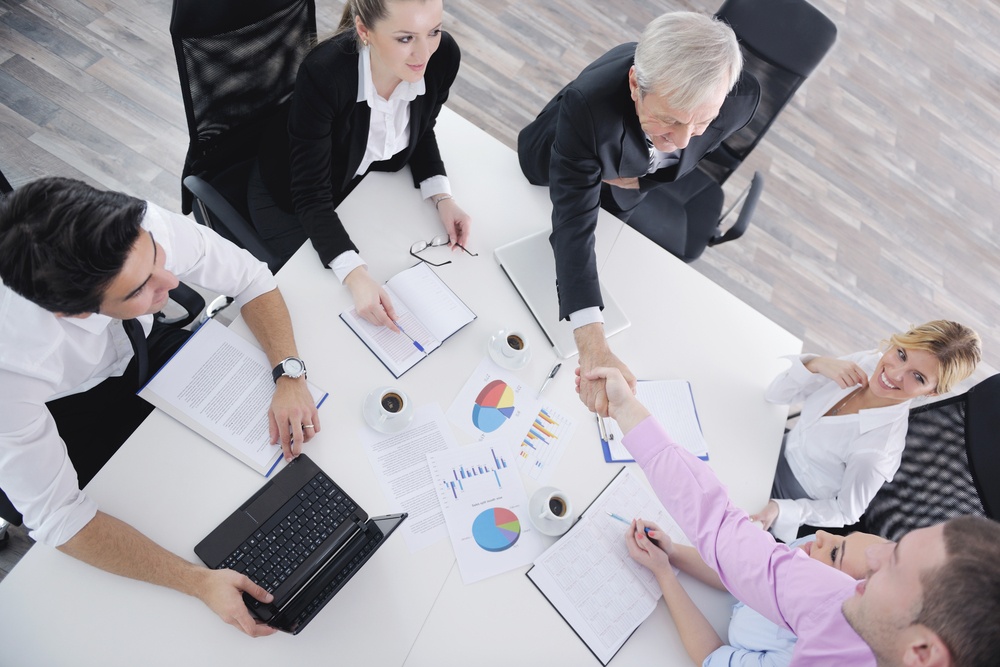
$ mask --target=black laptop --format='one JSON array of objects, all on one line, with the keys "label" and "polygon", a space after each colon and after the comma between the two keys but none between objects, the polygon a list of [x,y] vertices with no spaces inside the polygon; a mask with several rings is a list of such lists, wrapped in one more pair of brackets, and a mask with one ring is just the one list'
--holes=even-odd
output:
[{"label": "black laptop", "polygon": [[292,461],[195,547],[195,552],[209,568],[230,569],[243,573],[275,596],[271,604],[264,604],[244,593],[244,600],[253,615],[275,628],[294,634],[298,634],[367,561],[406,517],[406,513],[371,517],[305,454]]}]

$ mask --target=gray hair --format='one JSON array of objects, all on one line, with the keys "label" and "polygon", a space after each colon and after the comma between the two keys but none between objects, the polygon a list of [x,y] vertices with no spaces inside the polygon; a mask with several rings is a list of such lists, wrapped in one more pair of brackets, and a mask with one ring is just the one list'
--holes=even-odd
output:
[{"label": "gray hair", "polygon": [[644,31],[636,49],[634,63],[637,82],[641,95],[652,93],[669,97],[671,105],[681,110],[690,111],[702,104],[724,87],[728,93],[738,80],[743,66],[743,57],[734,32],[727,24],[713,17],[692,12],[674,12],[664,14],[651,21]]}]

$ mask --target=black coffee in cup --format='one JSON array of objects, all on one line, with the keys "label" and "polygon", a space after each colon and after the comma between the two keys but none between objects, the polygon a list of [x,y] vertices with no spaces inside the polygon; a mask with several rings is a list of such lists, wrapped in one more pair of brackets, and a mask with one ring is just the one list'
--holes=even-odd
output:
[{"label": "black coffee in cup", "polygon": [[381,398],[380,402],[383,409],[390,413],[399,413],[403,408],[403,399],[399,394],[392,392],[386,392]]},{"label": "black coffee in cup", "polygon": [[520,350],[524,348],[524,343],[523,339],[519,336],[515,334],[511,334],[507,336],[506,340],[509,347],[514,350]]},{"label": "black coffee in cup", "polygon": [[554,516],[561,517],[566,513],[566,504],[564,500],[557,496],[552,496],[548,502],[549,509]]}]

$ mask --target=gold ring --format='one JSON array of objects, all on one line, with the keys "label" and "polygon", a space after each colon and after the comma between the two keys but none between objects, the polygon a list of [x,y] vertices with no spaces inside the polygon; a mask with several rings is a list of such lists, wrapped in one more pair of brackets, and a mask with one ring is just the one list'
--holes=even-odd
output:
[{"label": "gold ring", "polygon": [[313,424],[304,424],[303,423],[302,428],[315,428]]}]

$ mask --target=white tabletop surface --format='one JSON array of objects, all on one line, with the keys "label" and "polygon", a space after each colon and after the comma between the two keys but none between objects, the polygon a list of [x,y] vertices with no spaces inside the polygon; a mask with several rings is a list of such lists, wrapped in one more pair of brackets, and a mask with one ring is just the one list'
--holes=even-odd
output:
[{"label": "white tabletop surface", "polygon": [[[0,663],[31,665],[287,664],[309,659],[345,665],[578,665],[599,664],[519,569],[469,586],[463,583],[447,540],[413,554],[395,535],[300,635],[251,640],[219,621],[205,605],[179,593],[106,574],[42,545],[35,546],[0,585]],[[310,379],[331,394],[320,411],[322,430],[305,450],[373,515],[390,509],[359,440],[362,398],[375,386],[400,385],[418,407],[437,401],[445,411],[485,352],[490,335],[503,327],[519,327],[535,345],[531,362],[518,376],[539,386],[557,358],[492,256],[493,248],[549,226],[548,189],[528,185],[519,171],[515,153],[445,108],[436,130],[457,201],[474,219],[470,247],[479,257],[432,248],[434,261],[454,260],[436,271],[477,314],[478,318],[397,381],[337,317],[352,300],[307,244],[277,276],[294,322],[300,355],[307,361]],[[612,348],[640,378],[690,380],[715,469],[740,506],[753,512],[766,501],[787,410],[763,401],[763,388],[783,366],[780,356],[799,352],[800,341],[603,211],[598,232],[598,255],[602,278],[634,324],[610,340]],[[196,563],[193,546],[263,482],[260,476],[156,410],[86,489],[105,511],[127,521],[165,547]],[[337,209],[376,279],[380,281],[413,264],[408,247],[442,232],[432,205],[421,202],[407,171],[372,175]],[[550,483],[564,489],[579,509],[587,505],[621,466],[604,463],[593,420],[573,391],[574,360],[570,359],[546,390],[546,397],[571,413],[579,426]],[[635,664],[643,657],[664,664],[682,664],[683,650],[662,601],[611,664]],[[724,632],[732,599],[688,579],[685,584],[719,630]],[[528,494],[538,486],[525,477]],[[461,445],[469,438],[453,428]],[[249,335],[239,320],[233,327]]]}]

